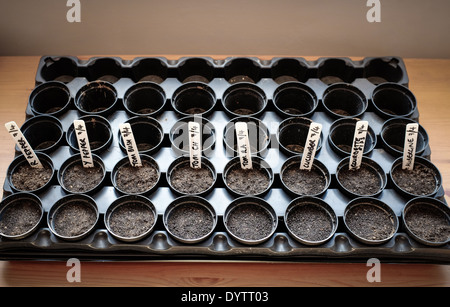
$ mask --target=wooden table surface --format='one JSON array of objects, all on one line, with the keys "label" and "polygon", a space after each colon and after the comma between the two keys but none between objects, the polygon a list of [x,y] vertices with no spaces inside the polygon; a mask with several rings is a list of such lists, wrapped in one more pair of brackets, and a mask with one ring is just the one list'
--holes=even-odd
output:
[{"label": "wooden table surface", "polygon": [[[363,263],[348,264],[330,263],[290,263],[268,262],[183,262],[172,261],[144,262],[82,262],[81,267],[81,283],[69,283],[65,277],[69,269],[64,262],[2,261],[0,265],[0,286],[194,286],[355,286],[450,286],[450,265],[412,264],[393,264],[381,263],[381,283],[369,283],[365,277],[370,267]],[[432,153],[432,162],[437,165],[442,174],[447,203],[450,192],[450,143],[447,136],[450,129],[450,60],[438,59],[404,59],[410,80],[410,88],[417,98],[420,115],[420,121],[429,134]],[[0,123],[15,120],[19,125],[23,123],[28,97],[34,87],[34,80],[39,57],[0,57]],[[14,155],[12,138],[0,127],[0,182],[3,184],[7,168]],[[119,56],[125,59],[132,59],[137,56]],[[166,56],[171,59],[177,59],[181,56]],[[212,56],[218,60],[226,56]],[[311,61],[316,57],[305,57]],[[79,57],[86,60],[90,57]]]}]

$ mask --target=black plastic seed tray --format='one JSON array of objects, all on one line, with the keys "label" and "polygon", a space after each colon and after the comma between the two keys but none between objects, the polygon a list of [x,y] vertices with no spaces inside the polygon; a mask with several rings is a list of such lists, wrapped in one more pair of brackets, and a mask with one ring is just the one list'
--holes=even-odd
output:
[{"label": "black plastic seed tray", "polygon": [[[401,158],[405,124],[419,121],[418,103],[408,87],[408,76],[403,60],[397,57],[371,58],[355,61],[345,58],[321,58],[316,61],[307,61],[302,58],[275,58],[268,60],[253,58],[230,58],[219,60],[205,57],[170,60],[163,58],[139,58],[129,61],[113,57],[93,58],[85,61],[69,56],[43,56],[40,61],[36,76],[36,86],[30,95],[25,122],[21,130],[42,159],[53,165],[53,175],[47,184],[33,191],[21,191],[13,186],[11,176],[24,161],[18,147],[4,183],[4,198],[0,207],[2,220],[9,205],[21,199],[42,204],[42,214],[37,225],[25,233],[9,236],[0,227],[0,259],[65,259],[72,257],[94,260],[153,260],[157,259],[323,261],[355,262],[375,257],[385,261],[448,263],[450,258],[449,231],[449,213],[439,172],[430,161],[431,152],[425,127],[420,126],[416,162],[429,167],[436,185],[434,190],[426,192],[422,196],[400,191],[391,176],[392,168]],[[254,162],[270,166],[267,176],[270,186],[252,195],[230,190],[227,183],[228,165],[238,157],[234,147],[234,124],[238,121],[248,121]],[[187,160],[186,122],[200,119],[203,124],[203,167],[212,170],[214,184],[203,192],[182,194],[171,184],[172,166]],[[311,121],[324,125],[315,161],[325,173],[325,188],[307,197],[297,193],[282,181],[287,161],[298,165],[305,138],[304,127],[308,128]],[[119,124],[130,122],[143,159],[156,164],[160,175],[155,185],[139,196],[130,196],[115,186],[119,161],[129,161],[119,131]],[[342,187],[337,172],[349,156],[348,145],[353,136],[356,119],[368,120],[369,128],[363,162],[373,169],[381,168],[378,178],[380,188],[363,197]],[[67,189],[61,178],[67,165],[80,157],[72,120],[85,118],[93,153],[103,165],[103,178],[100,185],[85,192],[77,193]],[[123,238],[110,230],[111,216],[123,199],[136,201],[154,213],[154,221],[149,229],[138,235]],[[353,233],[345,216],[358,202],[378,208],[389,217],[393,230],[383,239],[364,238]],[[181,238],[168,228],[167,215],[184,203],[194,203],[209,211],[212,228],[196,238]],[[73,197],[97,210],[95,224],[77,236],[63,235],[55,230],[55,217],[63,201]],[[325,214],[331,226],[328,234],[317,240],[303,237],[287,225],[288,215],[295,211],[295,204],[307,204]],[[443,241],[420,237],[405,223],[404,214],[417,203],[439,210],[444,218],[443,232],[448,237]],[[272,213],[269,230],[258,238],[244,238],[231,230],[231,212],[237,213],[240,201],[258,207],[267,215]],[[190,230],[202,220],[184,226]],[[319,224],[320,217],[316,216],[312,224]]]}]

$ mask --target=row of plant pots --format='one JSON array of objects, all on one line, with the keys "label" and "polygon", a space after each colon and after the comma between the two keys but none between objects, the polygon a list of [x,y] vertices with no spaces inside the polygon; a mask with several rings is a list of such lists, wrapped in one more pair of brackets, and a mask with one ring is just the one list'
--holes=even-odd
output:
[{"label": "row of plant pots", "polygon": [[[300,197],[293,200],[286,209],[283,218],[287,233],[297,241],[308,246],[318,246],[330,240],[334,235],[338,227],[338,218],[333,208],[320,198],[314,197]],[[277,230],[279,219],[271,205],[261,198],[253,197],[242,197],[234,200],[227,206],[223,216],[223,223],[228,234],[238,242],[247,245],[256,245],[267,241]],[[346,206],[343,218],[346,231],[355,239],[361,243],[369,245],[377,245],[385,243],[392,239],[399,229],[399,220],[391,208],[379,199],[367,197],[351,200]],[[213,233],[218,222],[218,216],[214,208],[206,199],[196,196],[182,196],[172,201],[165,210],[162,218],[164,227],[171,237],[184,244],[194,244],[203,241]],[[110,204],[104,215],[104,224],[108,232],[117,240],[127,242],[134,242],[144,239],[154,230],[158,217],[155,207],[150,199],[143,196],[127,195],[118,198]],[[75,241],[83,239],[96,229],[100,216],[96,201],[87,195],[69,194],[54,203],[47,214],[47,226],[57,238],[67,241]],[[406,232],[417,241],[425,245],[436,246],[444,245],[450,242],[449,207],[435,198],[419,197],[408,201],[402,211],[402,223]],[[27,237],[38,229],[44,216],[44,211],[40,199],[32,193],[17,193],[7,197],[0,203],[0,235],[6,239],[19,240]]]},{"label": "row of plant pots", "polygon": [[[83,114],[107,116],[115,110],[121,108],[133,116],[143,115],[150,116],[156,116],[166,109],[167,96],[162,86],[152,82],[140,82],[127,87],[122,101],[124,106],[119,106],[119,98],[118,91],[113,84],[103,81],[92,81],[81,87],[73,98],[69,87],[61,82],[54,81],[41,84],[32,91],[29,100],[31,112],[35,115],[48,114],[46,115],[60,116],[70,109],[76,109]],[[272,99],[275,111],[283,117],[307,117],[314,113],[319,106],[318,94],[309,85],[298,82],[288,82],[279,86],[274,90]],[[260,116],[267,109],[269,102],[266,92],[260,86],[246,82],[242,82],[228,86],[220,98],[224,111],[231,116]],[[327,113],[334,118],[357,117],[362,115],[369,107],[368,97],[356,86],[346,83],[337,83],[327,87],[321,96],[322,106]],[[183,116],[195,114],[205,116],[210,115],[216,108],[218,97],[213,88],[203,82],[188,82],[176,88],[171,97],[171,106],[174,111]],[[407,87],[394,83],[384,83],[375,87],[370,98],[375,112],[383,118],[389,118],[401,116],[406,117],[413,115],[417,107],[417,101],[413,94]]]},{"label": "row of plant pots", "polygon": [[214,60],[210,58],[183,58],[178,61],[172,61],[162,58],[138,58],[126,64],[120,58],[93,58],[84,63],[73,57],[42,57],[37,76],[37,80],[42,81],[58,80],[64,82],[69,82],[78,77],[84,77],[90,80],[106,80],[113,83],[122,78],[131,78],[134,82],[149,81],[160,83],[169,78],[176,78],[181,82],[188,82],[194,80],[207,83],[216,78],[225,78],[230,84],[242,81],[258,83],[262,78],[272,78],[278,83],[289,81],[299,81],[304,82],[311,78],[317,78],[328,84],[335,82],[346,82],[350,83],[357,78],[365,78],[376,84],[384,82],[405,82],[406,72],[400,59],[392,57],[384,58],[367,58],[362,61],[352,61],[347,58],[321,58],[313,62],[309,62],[302,58],[275,58],[269,61],[262,61],[252,58],[228,58],[224,60]]}]

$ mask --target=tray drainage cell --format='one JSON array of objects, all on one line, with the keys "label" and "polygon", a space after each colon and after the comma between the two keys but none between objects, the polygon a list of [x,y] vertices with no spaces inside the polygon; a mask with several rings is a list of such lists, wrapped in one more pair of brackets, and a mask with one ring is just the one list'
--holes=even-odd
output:
[{"label": "tray drainage cell", "polygon": [[73,59],[66,57],[48,57],[44,59],[44,64],[42,68],[41,73],[42,78],[46,81],[59,81],[64,83],[68,83],[78,76],[78,68],[77,64]]},{"label": "tray drainage cell", "polygon": [[229,62],[225,64],[224,68],[225,74],[225,78],[228,82],[232,84],[241,82],[252,83],[257,83],[261,78],[260,73],[261,75],[261,66],[255,61],[251,59],[245,58],[233,58]]},{"label": "tray drainage cell", "polygon": [[[291,117],[293,118],[288,118],[282,121],[279,126],[277,132],[277,140],[279,144],[281,151],[290,156],[301,154],[303,153],[309,130],[310,126],[312,122],[310,119],[301,117]],[[317,147],[317,152],[319,152],[322,146],[323,134],[321,131],[321,135]]]},{"label": "tray drainage cell", "polygon": [[32,194],[23,192],[12,194],[2,200],[0,204],[0,236],[12,240],[19,240],[27,237],[36,231],[43,217],[44,211],[41,201],[38,197]]},{"label": "tray drainage cell", "polygon": [[400,116],[407,117],[411,116],[415,111],[417,107],[417,102],[415,97],[411,91],[407,88],[401,85],[393,83],[384,83],[377,86],[373,91],[371,99],[375,108],[375,111],[381,116],[385,118],[398,117]]},{"label": "tray drainage cell", "polygon": [[337,118],[348,117],[360,117],[366,110],[368,106],[367,100],[363,92],[356,87],[350,84],[341,83],[337,83],[329,86],[325,91],[323,95],[322,101],[324,106],[327,113],[333,117]]},{"label": "tray drainage cell", "polygon": [[126,92],[124,96],[123,102],[125,110],[132,116],[138,116],[142,115],[151,116],[155,116],[161,113],[165,105],[166,101],[166,96],[163,88],[156,84],[152,82],[139,82],[139,83],[132,85]]},{"label": "tray drainage cell", "polygon": [[397,232],[399,225],[398,218],[392,209],[386,204],[379,199],[367,197],[362,197],[350,201],[347,206],[344,213],[344,223],[349,233],[357,240],[365,244],[371,245],[382,244],[390,240]]},{"label": "tray drainage cell", "polygon": [[117,82],[121,77],[122,72],[122,68],[121,64],[116,59],[110,58],[98,58],[100,59],[95,59],[92,63],[88,64],[88,80],[93,81],[99,80],[111,83]]},{"label": "tray drainage cell", "polygon": [[217,215],[212,205],[206,200],[197,196],[184,196],[178,198],[171,203],[164,212],[163,221],[166,229],[170,236],[181,243],[192,244],[198,243],[205,240],[211,235],[217,224]]},{"label": "tray drainage cell", "polygon": [[273,94],[273,100],[276,110],[281,116],[286,117],[298,116],[301,117],[308,117],[312,115],[318,106],[318,100],[314,91],[308,86],[302,83],[296,82],[286,82],[278,87]]},{"label": "tray drainage cell", "polygon": [[49,115],[58,116],[66,112],[71,102],[71,94],[69,89],[64,83],[55,81],[44,83],[36,87],[31,93],[29,98],[29,102],[31,110],[35,115],[40,115],[45,114]]},{"label": "tray drainage cell", "polygon": [[394,58],[377,58],[369,61],[364,68],[363,77],[367,79],[372,83],[377,85],[382,83],[389,82],[398,82],[402,79],[403,75],[402,69],[400,65],[398,60]]},{"label": "tray drainage cell", "polygon": [[214,74],[214,68],[213,64],[209,61],[205,59],[201,58],[191,58],[182,61],[178,67],[178,80],[183,83],[192,82],[199,82],[208,83],[213,80]]},{"label": "tray drainage cell", "polygon": [[237,199],[230,203],[226,209],[224,215],[224,224],[229,235],[237,241],[246,245],[255,245],[260,244],[268,240],[274,233],[278,225],[278,218],[273,208],[265,201],[259,198],[246,196]]},{"label": "tray drainage cell", "polygon": [[[44,115],[39,115],[29,119],[22,125],[21,130],[27,140],[32,148],[37,152],[49,153],[55,150],[58,146],[63,138],[64,133],[63,129],[62,124],[58,119],[52,116]],[[16,147],[16,151],[20,151],[17,145]]]},{"label": "tray drainage cell", "polygon": [[159,59],[151,58],[145,58],[137,60],[132,66],[131,69],[132,78],[134,82],[153,82],[159,84],[163,82],[167,78],[168,70],[167,66],[164,62]]},{"label": "tray drainage cell", "polygon": [[83,114],[90,115],[103,115],[101,116],[111,113],[116,104],[118,99],[117,96],[117,92],[113,85],[110,83],[102,81],[95,81],[88,83],[81,88],[80,88],[75,97],[75,105],[78,110]]},{"label": "tray drainage cell", "polygon": [[134,195],[125,195],[115,200],[108,208],[104,217],[104,223],[109,233],[115,238],[121,241],[128,242],[135,242],[143,239],[149,235],[153,230],[156,224],[158,215],[152,202],[146,197]]},{"label": "tray drainage cell", "polygon": [[271,68],[271,76],[277,84],[282,84],[286,82],[306,82],[308,77],[307,76],[308,70],[307,66],[303,63],[296,59],[291,59],[280,59],[274,62]]},{"label": "tray drainage cell", "polygon": [[[133,132],[138,150],[140,154],[145,154],[149,155],[158,151],[161,147],[163,140],[164,134],[163,129],[160,123],[155,119],[150,117],[144,116],[138,116],[130,119],[125,122],[130,124]],[[119,144],[123,152],[126,153],[126,148],[119,130],[118,134]]]},{"label": "tray drainage cell", "polygon": [[[95,115],[88,115],[78,118],[85,122],[87,133],[89,137],[89,143],[92,153],[98,153],[102,152],[108,148],[111,144],[113,139],[112,129],[110,124],[108,120],[101,116]],[[66,135],[67,142],[73,151],[79,152],[79,148],[78,144],[77,137],[74,125],[73,124],[69,126]]]},{"label": "tray drainage cell", "polygon": [[322,82],[328,85],[336,83],[349,83],[353,82],[355,78],[354,73],[354,67],[349,65],[344,59],[325,59],[319,64],[317,76]]},{"label": "tray drainage cell", "polygon": [[228,114],[233,117],[240,116],[251,116],[255,117],[260,115],[265,109],[267,105],[267,98],[265,92],[259,87],[251,83],[238,83],[231,86],[227,89],[225,91],[222,98],[222,103],[225,110]]},{"label": "tray drainage cell", "polygon": [[289,233],[294,239],[303,244],[312,246],[323,244],[332,238],[337,230],[338,222],[337,216],[333,209],[322,199],[314,197],[300,197],[293,200],[286,209],[284,219],[286,227]]},{"label": "tray drainage cell", "polygon": [[216,104],[216,96],[214,90],[206,84],[199,82],[190,82],[184,84],[176,89],[172,97],[172,106],[175,111],[182,116],[197,115],[207,116],[211,113],[213,109]]},{"label": "tray drainage cell", "polygon": [[51,207],[47,217],[47,223],[49,228],[55,236],[63,240],[72,241],[81,240],[90,234],[94,229],[99,218],[99,214],[96,202],[90,197],[86,195],[75,195],[71,194],[64,197],[59,200]]},{"label": "tray drainage cell", "polygon": [[434,198],[424,197],[418,197],[409,201],[402,210],[402,220],[408,234],[417,241],[423,244],[431,246],[441,246],[450,243],[450,209],[446,204]]}]

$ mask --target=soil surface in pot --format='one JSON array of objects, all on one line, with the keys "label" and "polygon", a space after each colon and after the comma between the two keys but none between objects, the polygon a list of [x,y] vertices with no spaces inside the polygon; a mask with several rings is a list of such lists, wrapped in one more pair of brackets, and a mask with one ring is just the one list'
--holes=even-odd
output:
[{"label": "soil surface in pot", "polygon": [[383,210],[375,206],[369,205],[359,205],[361,206],[356,206],[349,211],[346,216],[346,224],[353,233],[364,239],[372,241],[377,241],[385,239],[391,236],[395,230],[393,219]]},{"label": "soil surface in pot", "polygon": [[146,161],[142,161],[142,167],[134,167],[129,164],[127,164],[119,168],[116,174],[116,184],[119,189],[124,192],[129,193],[141,193],[149,190],[156,184],[158,177],[158,170],[150,163]]},{"label": "soil surface in pot", "polygon": [[53,218],[54,230],[60,235],[66,237],[74,237],[85,233],[90,230],[95,223],[97,218],[95,210],[88,205],[81,203],[73,202],[62,206],[57,212]]},{"label": "soil surface in pot", "polygon": [[268,174],[266,170],[258,167],[254,167],[253,169],[242,169],[239,165],[232,167],[228,173],[226,179],[226,183],[230,189],[240,194],[249,195],[255,195],[263,192],[269,187],[270,183],[270,179]]},{"label": "soil surface in pot", "polygon": [[301,170],[298,164],[293,164],[286,168],[283,173],[282,179],[285,185],[292,191],[300,195],[315,195],[321,193],[326,188],[327,180],[323,173],[316,167],[314,165],[311,171],[305,170]]},{"label": "soil surface in pot", "polygon": [[211,187],[214,183],[214,179],[213,174],[210,169],[203,165],[201,169],[194,169],[189,166],[189,164],[182,164],[174,169],[171,174],[170,179],[172,186],[178,191],[182,193],[189,194],[197,194],[205,191]]},{"label": "soil surface in pot", "polygon": [[450,239],[450,223],[446,215],[441,211],[432,206],[423,204],[412,206],[408,211],[405,217],[405,221],[411,231],[417,236],[429,242],[444,242]]},{"label": "soil surface in pot", "polygon": [[403,170],[401,166],[395,168],[392,173],[392,176],[395,182],[400,188],[409,193],[416,195],[428,195],[434,192],[437,186],[435,178],[434,173],[431,169],[423,165],[419,164],[415,164],[413,170]]},{"label": "soil surface in pot", "polygon": [[42,169],[32,167],[28,164],[23,163],[15,169],[11,176],[11,180],[14,187],[19,190],[24,191],[33,191],[41,188],[51,180],[53,174],[53,170],[49,166],[44,163]]},{"label": "soil surface in pot", "polygon": [[228,229],[236,236],[245,240],[259,240],[265,238],[272,232],[273,224],[272,216],[265,209],[260,206],[252,204],[238,206],[230,212],[227,223]]},{"label": "soil surface in pot", "polygon": [[121,237],[128,238],[136,237],[141,235],[147,232],[153,225],[155,221],[155,216],[153,212],[146,206],[142,204],[138,203],[128,203],[118,207],[117,209],[113,211],[109,219],[109,226],[112,232],[117,235]]},{"label": "soil surface in pot", "polygon": [[333,230],[333,223],[329,214],[323,209],[315,205],[309,204],[296,206],[289,212],[286,223],[293,234],[304,240],[314,242],[321,241],[328,238]]},{"label": "soil surface in pot", "polygon": [[91,168],[85,168],[79,163],[75,163],[66,169],[63,176],[63,183],[65,188],[70,191],[75,192],[82,193],[90,190],[94,188],[102,181],[103,175],[103,168],[97,165]]},{"label": "soil surface in pot", "polygon": [[339,169],[338,178],[339,180],[344,187],[351,192],[358,195],[372,195],[376,193],[381,189],[382,185],[382,181],[378,173],[374,170],[368,166],[362,164],[359,170],[349,170],[347,166],[344,166],[340,171]]},{"label": "soil surface in pot", "polygon": [[26,200],[22,200],[11,205],[4,211],[1,217],[0,224],[0,232],[5,235],[11,236],[15,236],[20,235],[25,233],[34,227],[40,220],[41,212],[38,206],[34,203]]},{"label": "soil surface in pot", "polygon": [[171,211],[167,221],[168,228],[172,234],[182,239],[191,240],[202,238],[210,232],[213,227],[214,223],[213,217],[209,211],[204,207],[194,203],[189,204],[184,204],[178,206]]}]

